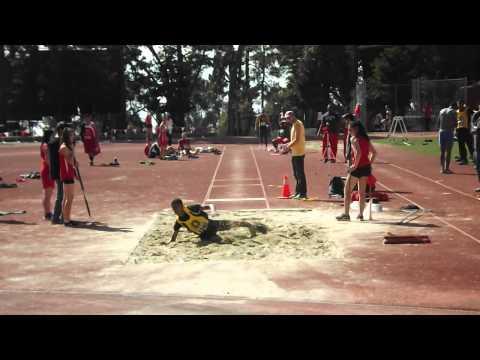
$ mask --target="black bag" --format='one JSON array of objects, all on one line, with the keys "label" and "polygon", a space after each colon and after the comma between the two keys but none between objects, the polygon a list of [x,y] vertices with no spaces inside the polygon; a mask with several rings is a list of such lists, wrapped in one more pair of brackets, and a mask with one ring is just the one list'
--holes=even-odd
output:
[{"label": "black bag", "polygon": [[342,178],[337,176],[335,176],[330,180],[329,187],[329,191],[328,195],[330,196],[335,195],[341,196],[343,199],[344,195],[344,182]]}]

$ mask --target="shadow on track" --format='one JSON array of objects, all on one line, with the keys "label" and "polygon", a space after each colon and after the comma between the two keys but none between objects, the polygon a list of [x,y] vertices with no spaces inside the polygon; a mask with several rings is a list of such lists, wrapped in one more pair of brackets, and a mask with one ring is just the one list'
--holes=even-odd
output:
[{"label": "shadow on track", "polygon": [[76,221],[75,220],[76,224],[74,228],[91,230],[107,232],[121,232],[126,233],[131,232],[133,231],[128,228],[119,228],[111,227],[104,223],[98,222],[80,221]]},{"label": "shadow on track", "polygon": [[36,223],[29,223],[21,221],[13,220],[0,220],[0,224],[15,225],[39,225]]}]

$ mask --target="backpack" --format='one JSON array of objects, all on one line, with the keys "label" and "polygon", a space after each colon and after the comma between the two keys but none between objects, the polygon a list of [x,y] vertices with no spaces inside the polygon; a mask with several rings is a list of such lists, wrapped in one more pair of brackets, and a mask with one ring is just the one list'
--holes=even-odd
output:
[{"label": "backpack", "polygon": [[344,195],[344,182],[342,178],[337,176],[335,176],[330,180],[329,187],[329,191],[328,195],[330,196],[335,195],[341,196],[343,199]]}]

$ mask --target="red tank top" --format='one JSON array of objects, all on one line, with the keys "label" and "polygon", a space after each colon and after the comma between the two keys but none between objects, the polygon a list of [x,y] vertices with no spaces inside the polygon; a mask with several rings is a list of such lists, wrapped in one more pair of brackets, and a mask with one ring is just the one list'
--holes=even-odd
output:
[{"label": "red tank top", "polygon": [[44,143],[40,146],[40,148],[41,166],[40,167],[41,169],[40,172],[47,171],[48,167],[46,160],[48,147],[48,144]]},{"label": "red tank top", "polygon": [[67,161],[61,152],[59,154],[60,178],[62,181],[69,180],[73,180],[75,177],[75,173],[74,166],[68,163]]},{"label": "red tank top", "polygon": [[[357,138],[357,139],[360,149],[360,161],[358,167],[364,167],[370,165],[369,154],[370,144],[368,140],[362,137]],[[353,153],[352,155],[353,159],[353,163],[355,163],[356,159],[355,158],[355,154]]]}]

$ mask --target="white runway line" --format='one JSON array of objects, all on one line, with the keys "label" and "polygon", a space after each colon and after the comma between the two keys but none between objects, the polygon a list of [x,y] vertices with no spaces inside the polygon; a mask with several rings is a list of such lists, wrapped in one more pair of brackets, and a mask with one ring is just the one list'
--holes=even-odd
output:
[{"label": "white runway line", "polygon": [[[480,240],[462,230],[454,225],[443,219],[434,214],[432,214],[433,217],[444,224],[450,227],[459,232],[465,236],[480,244]],[[425,208],[419,204],[400,194],[396,192],[384,184],[377,180],[377,183],[392,193],[402,198],[410,203],[415,205],[423,210],[425,210]]]},{"label": "white runway line", "polygon": [[228,198],[224,199],[209,199],[205,200],[208,202],[234,202],[253,201],[266,201],[266,198]]},{"label": "white runway line", "polygon": [[225,145],[224,147],[216,168],[212,177],[212,179],[206,194],[204,199],[203,204],[206,204],[207,199],[210,197],[211,193],[215,180],[217,174],[223,159],[227,147]]},{"label": "white runway line", "polygon": [[260,182],[263,194],[265,199],[266,207],[268,209],[270,209],[270,206],[265,189],[258,164],[252,146],[250,146],[250,150],[253,157],[257,172]]}]

